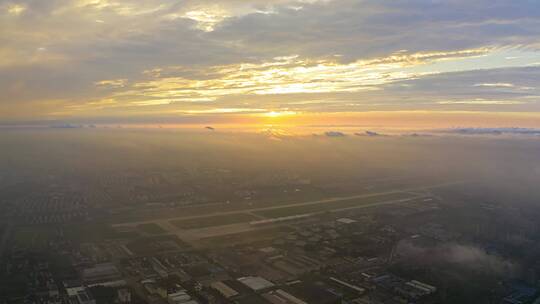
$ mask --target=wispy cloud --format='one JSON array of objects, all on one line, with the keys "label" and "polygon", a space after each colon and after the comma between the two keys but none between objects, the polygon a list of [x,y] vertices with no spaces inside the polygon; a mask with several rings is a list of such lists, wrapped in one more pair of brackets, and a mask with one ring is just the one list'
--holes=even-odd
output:
[{"label": "wispy cloud", "polygon": [[523,101],[513,100],[493,100],[478,98],[476,99],[455,100],[451,100],[437,101],[438,104],[447,105],[487,105],[485,106],[494,105],[516,105],[525,103]]},{"label": "wispy cloud", "polygon": [[22,14],[26,11],[27,7],[23,4],[8,4],[5,9],[6,10],[8,14],[16,16],[18,16]]},{"label": "wispy cloud", "polygon": [[126,79],[114,79],[112,80],[104,80],[96,82],[94,83],[98,86],[102,87],[121,88],[126,86],[128,82],[128,80]]},{"label": "wispy cloud", "polygon": [[476,87],[488,87],[505,88],[511,88],[515,87],[515,85],[511,83],[480,83],[473,85]]},{"label": "wispy cloud", "polygon": [[[448,52],[418,53],[412,54],[400,53],[386,57],[367,60],[361,60],[349,63],[340,63],[336,58],[316,59],[304,59],[297,56],[277,57],[272,60],[259,63],[244,63],[210,67],[198,70],[175,67],[154,69],[147,72],[153,79],[135,83],[124,90],[120,90],[108,98],[125,101],[127,105],[151,105],[168,103],[213,101],[227,96],[256,95],[305,94],[355,92],[381,89],[379,86],[392,82],[419,77],[424,74],[408,71],[407,68],[440,60],[455,59],[486,54],[490,49],[478,49]],[[97,82],[102,85],[114,85],[121,88],[126,82],[109,81]]]},{"label": "wispy cloud", "polygon": [[[230,16],[228,12],[218,6],[212,7],[206,7],[201,9],[193,10],[188,11],[178,17],[190,19],[196,21],[196,28],[200,29],[207,32],[213,31],[216,25],[217,25]],[[169,16],[173,19],[176,15],[174,14]]]}]

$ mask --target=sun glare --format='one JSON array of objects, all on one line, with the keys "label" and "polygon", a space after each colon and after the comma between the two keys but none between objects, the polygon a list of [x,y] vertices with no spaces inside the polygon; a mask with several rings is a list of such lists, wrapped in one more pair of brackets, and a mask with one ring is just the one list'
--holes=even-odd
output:
[{"label": "sun glare", "polygon": [[281,117],[288,116],[296,115],[298,113],[294,111],[271,111],[263,114],[263,116],[271,118],[277,118]]}]

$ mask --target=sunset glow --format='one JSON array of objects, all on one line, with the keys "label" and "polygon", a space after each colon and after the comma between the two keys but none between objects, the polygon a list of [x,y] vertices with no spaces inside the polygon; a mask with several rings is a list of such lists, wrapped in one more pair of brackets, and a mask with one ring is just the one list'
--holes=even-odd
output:
[{"label": "sunset glow", "polygon": [[[22,0],[0,2],[0,72],[1,80],[0,117],[7,121],[111,121],[126,122],[174,120],[176,124],[199,115],[202,124],[212,119],[215,123],[235,123],[257,119],[264,124],[266,120],[305,122],[316,116],[323,122],[328,117],[349,117],[350,123],[363,123],[350,117],[368,117],[374,112],[388,112],[387,117],[399,117],[394,112],[450,113],[467,112],[483,125],[494,112],[500,119],[489,123],[521,125],[518,113],[537,113],[540,109],[540,90],[538,86],[540,56],[538,36],[532,33],[539,27],[535,9],[519,9],[520,16],[508,14],[514,7],[511,3],[492,6],[490,16],[476,12],[476,5],[442,3],[426,6],[416,3],[399,5],[399,9],[377,1],[295,1],[283,0],[261,3],[248,1],[186,1],[181,3],[157,1],[63,0],[42,4]],[[414,122],[408,119],[393,119],[383,123]],[[471,14],[463,17],[459,12],[464,6]],[[414,11],[429,10],[424,14],[412,18]],[[449,20],[426,18],[443,14]],[[463,119],[456,118],[446,124],[460,124]],[[464,39],[463,32],[472,33]]]}]

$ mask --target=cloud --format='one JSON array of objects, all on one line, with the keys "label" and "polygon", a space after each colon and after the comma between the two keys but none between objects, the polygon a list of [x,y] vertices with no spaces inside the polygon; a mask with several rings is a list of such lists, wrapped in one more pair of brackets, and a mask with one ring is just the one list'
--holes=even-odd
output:
[{"label": "cloud", "polygon": [[414,138],[421,137],[430,137],[434,136],[431,134],[421,133],[417,133],[416,132],[412,133],[402,134],[402,136],[407,137],[416,137]]},{"label": "cloud", "polygon": [[518,266],[514,263],[496,255],[490,254],[483,249],[477,246],[452,243],[446,243],[439,245],[428,247],[423,247],[417,246],[409,241],[405,240],[399,242],[396,251],[406,262],[412,264],[430,265],[433,267],[455,267],[461,269],[473,270],[493,275],[501,275],[510,276],[518,270]]},{"label": "cloud", "polygon": [[[446,109],[538,111],[537,98],[540,94],[534,80],[538,71],[526,67],[540,60],[540,8],[533,2],[454,1],[322,0],[221,1],[99,0],[0,0],[0,99],[0,108],[10,108],[9,117],[45,118],[60,113],[73,116],[128,116],[144,110],[153,113],[175,113],[246,108],[323,112],[381,110]],[[510,67],[520,68],[505,77],[492,71]],[[62,100],[62,108],[52,104],[51,100]]]},{"label": "cloud", "polygon": [[455,129],[451,129],[446,132],[467,135],[499,135],[503,134],[518,135],[540,135],[540,129],[530,128],[459,128]]},{"label": "cloud", "polygon": [[126,79],[115,79],[111,80],[104,80],[96,82],[94,83],[98,86],[102,87],[117,88],[121,88],[126,86],[128,82],[128,80]]},{"label": "cloud", "polygon": [[[452,58],[464,58],[486,54],[490,49],[479,49],[450,52],[416,53],[410,54],[402,52],[385,57],[369,60],[360,60],[349,63],[341,63],[336,58],[308,59],[295,56],[277,57],[270,60],[255,63],[245,62],[233,64],[200,68],[182,66],[155,68],[144,73],[149,79],[136,82],[122,90],[118,90],[104,98],[115,100],[117,104],[128,106],[147,106],[171,104],[181,107],[188,103],[192,106],[196,104],[219,102],[228,96],[237,96],[245,99],[251,96],[278,95],[321,94],[353,93],[377,90],[383,85],[399,81],[414,79],[433,72],[416,72],[411,70],[420,65],[426,65],[442,60],[448,60]],[[124,87],[128,80],[105,80],[96,83],[103,86]],[[259,97],[260,106],[272,107],[265,105]],[[329,106],[327,98],[322,106]],[[297,107],[303,103],[296,103]],[[235,109],[239,105],[232,105]]]},{"label": "cloud", "polygon": [[189,110],[181,111],[181,113],[188,114],[228,114],[247,113],[260,113],[266,111],[262,109],[246,108],[210,108],[212,109],[196,110]]},{"label": "cloud", "polygon": [[347,136],[342,132],[336,131],[328,131],[324,133],[326,135],[324,136],[331,137],[343,137]]},{"label": "cloud", "polygon": [[83,125],[75,124],[71,124],[67,123],[65,124],[57,124],[49,126],[52,128],[69,129],[77,129],[84,128],[84,126]]},{"label": "cloud", "polygon": [[447,105],[517,105],[525,103],[523,101],[511,100],[492,100],[480,98],[474,98],[476,99],[456,100],[451,100],[437,101],[438,104]]},{"label": "cloud", "polygon": [[[384,98],[388,104],[397,103],[433,109],[442,109],[446,110],[453,109],[487,111],[538,111],[539,107],[538,103],[540,94],[535,79],[540,76],[540,69],[536,67],[506,67],[504,68],[486,69],[432,74],[410,80],[406,80],[387,84],[379,95],[373,94],[368,99]],[[507,79],[512,79],[512,83],[508,83]]]},{"label": "cloud", "polygon": [[501,89],[508,89],[527,90],[533,90],[537,89],[535,87],[525,86],[517,86],[511,83],[481,83],[473,85],[476,87],[498,88]]},{"label": "cloud", "polygon": [[8,14],[16,16],[18,16],[22,14],[26,11],[27,7],[25,5],[17,4],[10,4],[6,6],[5,10],[6,10]]},{"label": "cloud", "polygon": [[530,44],[538,43],[531,26],[538,25],[539,8],[531,2],[524,3],[496,2],[485,0],[472,3],[464,1],[351,1],[319,2],[305,5],[299,11],[285,7],[278,7],[275,15],[252,14],[238,18],[232,18],[214,32],[212,37],[219,38],[233,39],[245,46],[255,48],[261,52],[274,51],[281,47],[282,52],[311,56],[321,56],[330,53],[343,55],[346,60],[362,57],[374,57],[402,50],[413,52],[425,51],[469,49],[487,45]]},{"label": "cloud", "polygon": [[355,133],[356,136],[365,136],[372,137],[387,136],[373,131],[366,130],[364,133]]},{"label": "cloud", "polygon": [[[230,16],[228,12],[218,6],[213,7],[207,7],[203,9],[197,10],[191,10],[186,12],[179,17],[190,19],[196,21],[196,28],[197,28],[206,32],[210,32],[214,30],[217,25]],[[179,18],[175,15],[172,15],[171,18]]]},{"label": "cloud", "polygon": [[487,87],[504,88],[512,88],[516,86],[510,83],[477,83],[479,84],[475,84],[474,87]]}]

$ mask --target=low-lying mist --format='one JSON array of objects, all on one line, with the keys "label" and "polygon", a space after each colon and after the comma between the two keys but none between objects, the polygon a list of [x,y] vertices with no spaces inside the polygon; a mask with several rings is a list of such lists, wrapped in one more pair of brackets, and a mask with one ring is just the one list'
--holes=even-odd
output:
[{"label": "low-lying mist", "polygon": [[540,140],[528,137],[448,136],[295,136],[277,138],[272,134],[239,133],[210,131],[161,130],[77,129],[47,129],[43,130],[4,130],[0,135],[2,146],[0,153],[0,176],[5,187],[13,177],[26,179],[62,177],[83,178],[131,173],[150,175],[159,172],[183,174],[185,179],[192,179],[203,173],[207,176],[223,173],[220,182],[251,182],[270,179],[284,174],[308,180],[316,184],[348,185],[354,189],[354,182],[366,180],[403,178],[407,179],[426,178],[435,182],[457,181],[484,182],[504,192],[506,196],[527,194],[537,197],[537,184],[540,178]]}]

